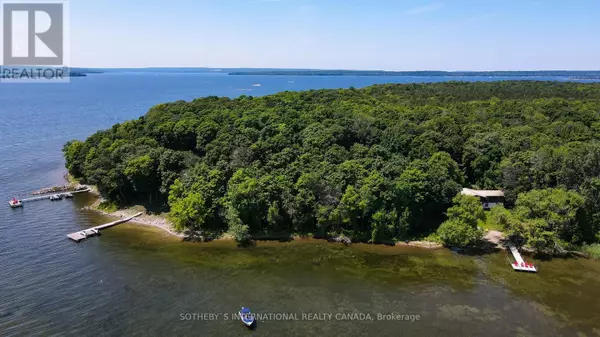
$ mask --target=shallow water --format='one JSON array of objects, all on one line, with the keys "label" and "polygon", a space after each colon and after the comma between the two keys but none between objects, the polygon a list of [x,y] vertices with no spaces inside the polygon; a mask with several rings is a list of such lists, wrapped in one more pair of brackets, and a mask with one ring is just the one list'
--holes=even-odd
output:
[{"label": "shallow water", "polygon": [[[109,218],[79,209],[89,202],[89,197],[80,196],[75,199],[57,202],[43,201],[26,204],[23,210],[9,210],[10,221],[2,225],[0,240],[0,257],[2,261],[0,327],[3,336],[24,335],[102,335],[245,335],[250,333],[230,317],[243,304],[262,314],[287,314],[291,316],[266,318],[258,322],[257,331],[262,335],[400,335],[476,335],[501,336],[512,335],[557,336],[599,333],[600,305],[597,299],[600,294],[600,263],[583,259],[536,261],[540,274],[513,273],[503,253],[475,257],[461,255],[445,250],[379,246],[359,244],[347,246],[312,240],[289,242],[259,242],[257,247],[242,249],[227,240],[203,244],[181,242],[158,229],[131,224],[126,224],[104,231],[102,236],[77,244],[66,239],[65,234],[81,228],[108,222]],[[413,321],[378,320],[378,314],[413,315]],[[218,314],[217,320],[189,319],[185,314]],[[333,315],[324,321],[303,319],[302,313]],[[350,321],[349,313],[364,314]],[[40,214],[45,214],[45,221],[39,221]]]},{"label": "shallow water", "polygon": [[[584,334],[600,336],[600,263],[582,259],[535,261],[541,271],[537,274],[514,273],[503,253],[484,256],[465,256],[442,250],[362,245],[333,245],[318,241],[262,242],[253,248],[241,249],[226,241],[206,244],[182,243],[157,229],[126,224],[105,231],[103,235],[77,245],[64,236],[77,230],[108,222],[112,219],[80,209],[92,200],[85,196],[58,202],[43,201],[27,203],[23,209],[11,210],[5,202],[11,197],[62,182],[63,162],[60,151],[63,143],[72,138],[82,139],[94,131],[143,114],[151,105],[165,101],[212,95],[266,94],[278,91],[330,87],[362,86],[376,83],[416,80],[408,78],[343,78],[231,77],[216,75],[158,75],[112,74],[73,79],[70,85],[0,85],[0,214],[0,336],[149,336],[248,335],[255,333],[268,336],[301,335],[457,336],[468,335],[504,336],[509,335],[555,336]],[[261,319],[252,333],[230,317],[243,304],[262,314],[296,314],[300,320]],[[394,313],[420,318],[413,321],[378,320],[377,314]],[[331,320],[320,321],[303,319],[301,313],[332,314]],[[218,314],[217,320],[187,320],[186,314]],[[433,81],[441,78],[422,78],[418,81]],[[353,318],[349,313],[363,314]]]}]

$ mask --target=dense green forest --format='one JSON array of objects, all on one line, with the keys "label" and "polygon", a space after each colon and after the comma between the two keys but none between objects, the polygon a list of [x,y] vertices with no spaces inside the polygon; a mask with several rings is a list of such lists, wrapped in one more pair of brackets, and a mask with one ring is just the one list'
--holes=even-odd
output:
[{"label": "dense green forest", "polygon": [[[451,82],[432,84],[380,85],[359,89],[286,92],[264,97],[242,96],[236,99],[212,97],[156,105],[145,116],[96,133],[84,141],[70,141],[64,148],[67,168],[72,175],[86,183],[97,185],[106,199],[120,205],[143,203],[167,210],[176,227],[214,233],[229,231],[242,241],[250,234],[307,233],[322,236],[343,234],[356,239],[380,242],[436,235],[449,245],[462,246],[472,244],[481,237],[480,224],[486,221],[495,222],[515,240],[541,251],[554,252],[597,241],[600,225],[600,84],[587,84],[525,81],[484,83]],[[486,214],[472,197],[457,196],[462,187],[506,190],[506,208],[498,207]]]}]

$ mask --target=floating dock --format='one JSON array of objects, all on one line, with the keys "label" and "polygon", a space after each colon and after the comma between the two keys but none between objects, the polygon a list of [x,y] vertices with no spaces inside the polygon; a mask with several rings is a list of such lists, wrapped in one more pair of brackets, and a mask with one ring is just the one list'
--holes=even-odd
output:
[{"label": "floating dock", "polygon": [[126,222],[130,221],[136,217],[140,216],[144,213],[140,212],[130,217],[122,219],[102,225],[72,233],[67,235],[67,237],[76,242],[80,242],[88,238],[93,236],[100,235],[100,230],[106,229]]},{"label": "floating dock", "polygon": [[515,260],[515,262],[511,264],[512,268],[516,271],[537,272],[537,270],[533,264],[532,263],[528,263],[524,261],[516,247],[510,243],[509,247],[513,256]]}]

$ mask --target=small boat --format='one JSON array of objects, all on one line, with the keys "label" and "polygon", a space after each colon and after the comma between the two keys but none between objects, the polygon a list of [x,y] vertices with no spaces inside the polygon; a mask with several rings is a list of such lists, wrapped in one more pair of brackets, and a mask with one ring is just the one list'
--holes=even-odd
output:
[{"label": "small boat", "polygon": [[23,206],[22,201],[15,198],[14,198],[8,202],[11,208],[18,208]]},{"label": "small boat", "polygon": [[531,263],[527,262],[524,261],[519,264],[517,261],[514,261],[513,265],[512,263],[513,270],[517,271],[534,272],[534,273],[537,272],[537,268]]},{"label": "small boat", "polygon": [[62,200],[63,197],[60,195],[56,194],[51,196],[50,195],[50,200],[53,201]]},{"label": "small boat", "polygon": [[246,327],[250,328],[254,325],[255,321],[254,315],[251,312],[249,308],[242,307],[239,313],[241,319],[243,323]]},{"label": "small boat", "polygon": [[537,273],[537,268],[531,263],[524,261],[518,250],[514,245],[510,244],[509,247],[512,253],[515,260],[515,261],[511,263],[513,270],[518,271]]},{"label": "small boat", "polygon": [[68,199],[73,198],[73,194],[71,193],[66,193],[65,192],[64,197]]},{"label": "small boat", "polygon": [[253,87],[261,87],[261,84],[259,83],[255,84],[252,84]]}]

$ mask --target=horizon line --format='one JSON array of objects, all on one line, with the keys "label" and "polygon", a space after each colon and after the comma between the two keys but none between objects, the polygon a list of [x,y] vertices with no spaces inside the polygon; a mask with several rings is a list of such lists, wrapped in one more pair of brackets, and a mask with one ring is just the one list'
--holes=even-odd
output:
[{"label": "horizon line", "polygon": [[[355,69],[333,68],[283,68],[261,67],[220,67],[198,66],[161,66],[139,67],[99,67],[77,66],[66,67],[72,69],[82,69],[97,70],[110,69],[118,70],[137,69],[141,70],[162,69],[188,69],[192,70],[196,69],[215,70],[238,70],[242,69],[246,70],[269,71],[336,71],[359,72],[395,72],[399,73],[406,72],[429,72],[462,73],[478,73],[501,72],[600,72],[600,68],[596,69],[535,69],[517,70],[513,69],[509,70],[454,70],[428,69],[396,70],[374,69]],[[17,65],[5,66],[0,64],[0,68],[61,68],[58,66],[31,66]]]},{"label": "horizon line", "polygon": [[[284,70],[319,71],[369,71],[392,72],[534,72],[569,71],[573,72],[578,71],[600,71],[600,68],[596,69],[548,69],[506,70],[453,70],[431,69],[396,70],[374,69],[354,69],[332,68],[282,68],[260,67],[219,67],[197,66],[162,66],[140,67],[97,67],[77,66],[73,66],[68,68],[93,69],[210,69],[214,70],[237,69],[275,70]],[[0,67],[4,67],[1,64]]]}]

